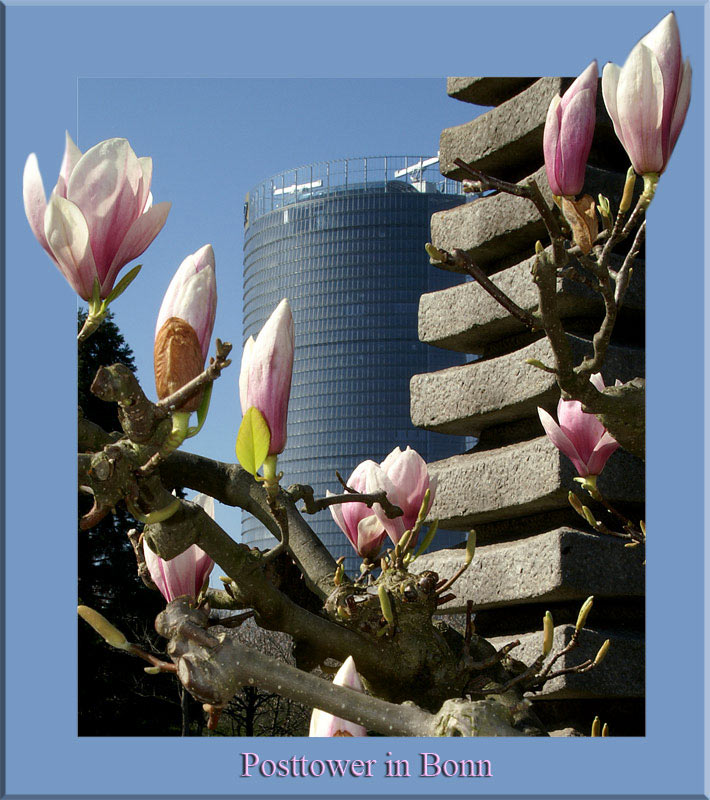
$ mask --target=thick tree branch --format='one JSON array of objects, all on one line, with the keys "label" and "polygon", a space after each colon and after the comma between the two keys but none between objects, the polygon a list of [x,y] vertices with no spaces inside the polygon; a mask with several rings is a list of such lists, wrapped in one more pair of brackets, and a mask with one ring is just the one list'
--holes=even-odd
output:
[{"label": "thick tree branch", "polygon": [[[257,685],[264,690],[284,695],[307,706],[314,706],[339,717],[348,719],[369,729],[388,736],[460,736],[524,735],[514,726],[516,719],[512,709],[504,703],[493,700],[473,701],[452,700],[446,702],[438,714],[432,714],[412,704],[395,704],[331,683],[245,646],[238,640],[236,632],[218,625],[207,630],[204,615],[188,607],[184,600],[178,599],[169,604],[156,621],[156,630],[169,640],[168,652],[177,666],[178,677],[186,688],[202,702],[221,708],[244,685]],[[203,630],[209,640],[189,634],[192,628]],[[362,667],[355,656],[357,667]]]},{"label": "thick tree branch", "polygon": [[[209,495],[227,505],[240,507],[250,513],[262,523],[276,538],[280,538],[280,529],[269,508],[266,492],[261,484],[238,465],[215,461],[182,450],[172,454],[160,468],[161,475],[169,486],[183,486]],[[302,571],[309,588],[324,599],[333,587],[332,580],[336,570],[335,560],[297,510],[295,502],[287,492],[282,490],[277,499],[285,508],[289,531],[289,550]]]}]

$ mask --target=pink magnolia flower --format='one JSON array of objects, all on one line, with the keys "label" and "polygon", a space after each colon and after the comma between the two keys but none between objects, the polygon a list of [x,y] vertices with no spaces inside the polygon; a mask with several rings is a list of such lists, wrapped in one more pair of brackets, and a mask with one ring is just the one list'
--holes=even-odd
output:
[{"label": "pink magnolia flower", "polygon": [[[601,422],[592,414],[584,412],[580,401],[568,401],[560,399],[558,406],[558,424],[543,408],[538,408],[539,417],[547,435],[555,446],[571,459],[580,477],[600,474],[607,460],[620,445],[608,432]],[[600,392],[605,388],[603,379],[600,373],[596,373],[589,378],[594,385]]]},{"label": "pink magnolia flower", "polygon": [[[422,457],[412,448],[408,447],[403,451],[397,446],[385,459],[380,465],[382,472],[391,483],[394,489],[393,497],[388,490],[388,498],[403,510],[403,516],[390,522],[399,523],[401,530],[396,537],[388,530],[393,542],[397,543],[404,531],[412,529],[419,514],[426,490],[430,490],[429,508],[434,499],[437,481],[435,477],[430,478],[426,463]],[[383,514],[380,509],[379,514]]]},{"label": "pink magnolia flower", "polygon": [[[349,502],[329,507],[334,520],[348,538],[358,555],[364,558],[374,559],[378,554],[387,533],[383,524],[373,510],[364,503]],[[353,472],[347,482],[349,487],[360,493],[366,493],[368,484],[368,471],[381,469],[374,461],[365,461],[358,465]],[[331,496],[331,492],[327,491],[326,495]],[[369,484],[372,485],[372,477]]]},{"label": "pink magnolia flower", "polygon": [[543,148],[548,181],[553,194],[560,196],[574,196],[580,193],[583,187],[586,165],[593,138],[596,118],[596,101],[598,78],[598,69],[596,59],[587,68],[572,84],[561,98],[559,94],[554,97],[549,107],[544,130]]},{"label": "pink magnolia flower", "polygon": [[691,68],[688,60],[683,62],[679,31],[675,15],[671,12],[633,48],[623,67],[609,62],[604,68],[602,76],[602,91],[607,110],[613,122],[616,134],[624,147],[636,172],[640,174],[659,174],[664,171],[684,123],[690,101],[691,85]]},{"label": "pink magnolia flower", "polygon": [[202,350],[203,360],[207,357],[216,314],[217,297],[214,252],[211,245],[207,244],[194,253],[186,257],[174,275],[164,296],[158,316],[155,332],[156,336],[167,319],[175,317],[183,320],[191,325],[197,335]]},{"label": "pink magnolia flower", "polygon": [[[204,583],[214,566],[213,560],[200,548],[194,544],[175,558],[165,561],[151,550],[144,538],[143,540],[143,550],[146,563],[153,581],[168,603],[180,596],[187,595],[196,599]],[[214,520],[214,499],[203,494],[198,494],[192,501],[202,506]]]},{"label": "pink magnolia flower", "polygon": [[145,251],[165,223],[171,204],[166,201],[153,206],[150,192],[152,161],[149,157],[137,158],[126,139],[116,138],[100,142],[82,155],[67,133],[65,151],[57,183],[47,203],[36,154],[28,156],[23,175],[23,193],[26,215],[34,235],[78,295],[87,301],[91,299],[95,277],[99,281],[101,299],[108,296],[122,267]]},{"label": "pink magnolia flower", "polygon": [[[367,736],[367,731],[365,727],[334,716],[315,707],[310,722],[309,737],[361,736]],[[333,681],[335,685],[344,686],[359,692],[364,692],[364,688],[357,672],[353,658],[349,655],[336,674]]]},{"label": "pink magnolia flower", "polygon": [[271,435],[269,455],[279,454],[285,449],[287,434],[287,419],[294,355],[294,326],[290,306],[287,299],[283,299],[269,318],[255,339],[251,336],[244,345],[239,381],[240,401],[243,414],[251,407],[256,407],[266,419]]}]

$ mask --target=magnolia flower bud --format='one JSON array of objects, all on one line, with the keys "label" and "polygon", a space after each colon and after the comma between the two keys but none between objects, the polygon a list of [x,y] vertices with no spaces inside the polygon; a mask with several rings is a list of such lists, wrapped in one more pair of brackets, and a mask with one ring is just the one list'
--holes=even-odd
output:
[{"label": "magnolia flower bud", "polygon": [[[186,595],[195,600],[214,566],[213,560],[200,548],[194,544],[187,548],[184,552],[169,560],[165,560],[152,551],[144,538],[143,543],[143,554],[152,580],[168,602],[178,597]],[[200,494],[193,498],[193,502],[201,505],[209,516],[214,518],[214,499],[206,495]]]},{"label": "magnolia flower bud", "polygon": [[543,137],[543,148],[548,181],[553,194],[559,196],[573,196],[582,191],[586,165],[593,137],[596,117],[596,100],[598,77],[597,61],[593,61],[589,66],[572,84],[562,97],[558,95],[553,99],[549,107]]},{"label": "magnolia flower bud", "polygon": [[79,605],[77,609],[79,616],[87,622],[110,645],[115,648],[124,650],[129,649],[130,646],[126,639],[125,635],[96,610],[84,605]]},{"label": "magnolia flower bud", "polygon": [[[560,399],[558,406],[558,424],[545,409],[538,408],[539,417],[547,435],[555,446],[571,459],[580,476],[598,475],[603,469],[607,460],[619,446],[618,442],[608,433],[602,423],[592,414],[584,412],[579,401],[568,401]],[[589,378],[598,391],[603,391],[604,383],[600,373],[596,373]]]},{"label": "magnolia flower bud", "polygon": [[[163,299],[156,323],[154,350],[154,365],[157,395],[159,399],[169,396],[202,373],[209,346],[215,319],[217,299],[214,252],[209,244],[184,259],[170,283]],[[203,388],[187,400],[178,411],[195,411],[199,408],[204,392]]]},{"label": "magnolia flower bud", "polygon": [[[334,716],[315,707],[311,717],[309,737],[361,736],[367,736],[367,730],[362,726]],[[350,655],[342,665],[334,677],[333,684],[346,687],[359,692],[364,692],[364,688],[357,672],[354,660]]]},{"label": "magnolia flower bud", "polygon": [[287,435],[287,418],[293,366],[295,341],[293,320],[288,299],[280,302],[254,340],[251,336],[244,346],[239,380],[240,402],[243,415],[251,407],[256,407],[267,422],[270,434],[269,456],[281,453],[285,447]]},{"label": "magnolia flower bud", "polygon": [[602,78],[602,91],[607,110],[613,122],[616,134],[626,151],[636,172],[640,174],[659,174],[664,171],[684,123],[690,101],[691,85],[691,68],[688,61],[683,62],[679,31],[675,15],[672,11],[650,32],[638,42],[629,55],[623,67],[610,63],[604,67]]},{"label": "magnolia flower bud", "polygon": [[550,611],[546,611],[543,621],[543,632],[542,655],[545,657],[551,652],[553,644],[554,632],[554,625],[553,618]]},{"label": "magnolia flower bud", "polygon": [[78,295],[88,302],[92,298],[94,282],[98,281],[100,298],[105,299],[111,292],[121,268],[144,252],[163,227],[171,205],[166,201],[153,206],[150,191],[152,164],[151,158],[137,158],[126,139],[116,138],[102,141],[82,155],[67,132],[65,151],[58,180],[47,203],[44,187],[35,154],[28,156],[23,175],[23,193],[26,216],[34,235]]},{"label": "magnolia flower bud", "polygon": [[[405,530],[411,530],[417,521],[427,489],[429,493],[429,508],[433,502],[437,483],[436,478],[430,478],[426,463],[416,451],[409,447],[403,451],[397,446],[380,465],[381,471],[393,489],[386,489],[389,501],[403,509],[403,514],[401,518],[389,519],[378,505],[375,513],[385,526],[392,541],[396,544]],[[416,545],[416,539],[410,541],[410,546]],[[383,484],[380,488],[386,488]]]}]

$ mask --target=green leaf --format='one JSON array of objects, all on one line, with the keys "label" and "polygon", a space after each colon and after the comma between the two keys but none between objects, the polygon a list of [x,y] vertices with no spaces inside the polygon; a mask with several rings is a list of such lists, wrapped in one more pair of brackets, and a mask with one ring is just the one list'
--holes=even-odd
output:
[{"label": "green leaf", "polygon": [[133,268],[119,281],[107,297],[105,301],[106,306],[122,294],[138,274],[140,271],[142,265],[138,264]]},{"label": "green leaf", "polygon": [[191,438],[199,433],[205,422],[209,408],[213,384],[212,381],[205,386],[201,403],[197,410],[197,426],[192,426],[188,428],[188,432],[186,438]]},{"label": "green leaf", "polygon": [[267,423],[260,411],[252,405],[244,415],[239,430],[236,443],[236,452],[237,458],[242,467],[254,476],[264,462],[268,454],[270,443],[270,431]]}]

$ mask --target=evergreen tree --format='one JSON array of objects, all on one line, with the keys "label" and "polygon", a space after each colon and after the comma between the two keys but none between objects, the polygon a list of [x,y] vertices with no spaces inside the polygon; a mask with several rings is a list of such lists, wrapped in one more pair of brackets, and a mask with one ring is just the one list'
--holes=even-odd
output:
[{"label": "evergreen tree", "polygon": [[[79,619],[78,640],[78,734],[92,736],[179,735],[181,722],[180,694],[177,681],[170,675],[149,676],[143,672],[144,663],[106,645],[85,622]],[[122,505],[94,527],[78,533],[78,565],[79,601],[101,612],[131,640],[146,649],[161,653],[164,643],[153,630],[153,621],[164,606],[162,595],[146,588],[137,575],[135,555],[126,534],[136,523]],[[115,404],[102,401],[92,395],[89,388],[99,366],[121,362],[131,369],[135,369],[132,352],[109,314],[103,325],[80,347],[78,360],[79,404],[85,417],[108,431],[120,430]],[[79,496],[79,512],[84,513],[91,507],[91,498]],[[79,312],[79,329],[86,315]]]}]

